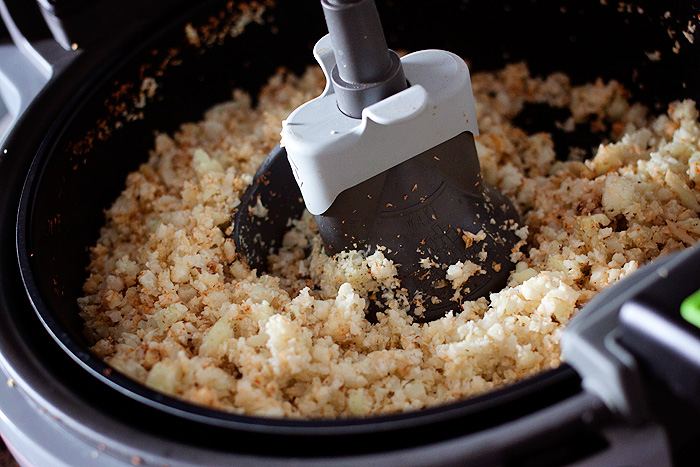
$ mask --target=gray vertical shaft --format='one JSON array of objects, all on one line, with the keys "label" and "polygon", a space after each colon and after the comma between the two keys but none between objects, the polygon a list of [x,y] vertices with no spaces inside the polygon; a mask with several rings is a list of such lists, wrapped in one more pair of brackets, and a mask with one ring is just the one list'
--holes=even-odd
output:
[{"label": "gray vertical shaft", "polygon": [[341,79],[349,83],[366,84],[378,82],[390,72],[392,62],[374,0],[321,0],[326,21],[335,53],[338,70]]}]

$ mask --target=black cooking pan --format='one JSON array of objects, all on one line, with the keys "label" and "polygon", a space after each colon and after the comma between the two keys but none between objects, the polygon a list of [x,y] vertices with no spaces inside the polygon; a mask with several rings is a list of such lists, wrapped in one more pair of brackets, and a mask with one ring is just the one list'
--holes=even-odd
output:
[{"label": "black cooking pan", "polygon": [[[278,0],[234,38],[226,33],[229,19],[258,10],[259,4],[210,1],[160,15],[146,33],[142,31],[125,38],[114,37],[95,44],[75,56],[63,72],[52,80],[8,139],[0,173],[3,178],[1,264],[9,264],[14,241],[24,288],[38,317],[58,345],[80,367],[71,367],[63,356],[51,357],[67,369],[64,375],[57,371],[57,382],[74,388],[79,380],[103,409],[181,438],[187,430],[187,440],[248,452],[266,451],[253,441],[260,434],[275,444],[278,454],[321,455],[377,451],[426,444],[481,431],[575,397],[581,392],[577,375],[566,365],[523,382],[483,396],[413,413],[362,419],[294,421],[240,416],[199,407],[157,393],[112,370],[89,351],[76,301],[81,296],[90,245],[94,244],[104,220],[103,212],[119,194],[127,174],[144,162],[156,131],[174,131],[182,122],[197,121],[207,107],[230,98],[232,88],[239,87],[255,94],[277,67],[284,65],[300,73],[311,61],[311,45],[325,33],[320,8],[316,1]],[[697,23],[698,2],[681,1],[671,5],[648,1],[621,8],[594,0],[578,2],[529,1],[498,2],[478,0],[467,2],[377,2],[391,47],[412,50],[442,47],[468,59],[473,72],[499,67],[508,61],[527,60],[534,74],[565,70],[576,82],[614,78],[626,84],[636,99],[659,109],[675,98],[700,98],[700,48],[682,36],[689,21]],[[595,449],[603,443],[582,420],[583,413],[600,413],[595,404],[579,412],[572,410],[559,432],[544,423],[540,444],[527,448],[537,452],[564,446],[575,452]],[[531,107],[518,118],[529,131],[552,130],[557,116],[542,108]],[[187,24],[203,33],[201,41],[190,41],[184,31]],[[557,135],[557,145],[572,144],[571,135]],[[144,81],[157,83],[156,93],[149,95]],[[53,346],[37,333],[42,349]],[[7,284],[19,285],[6,269]],[[14,225],[17,212],[15,238],[8,229]],[[513,447],[513,457],[525,448]]]}]

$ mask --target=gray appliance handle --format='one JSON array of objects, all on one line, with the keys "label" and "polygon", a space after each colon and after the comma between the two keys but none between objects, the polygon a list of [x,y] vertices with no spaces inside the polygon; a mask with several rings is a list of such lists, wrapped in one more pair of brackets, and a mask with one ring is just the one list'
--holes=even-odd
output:
[{"label": "gray appliance handle", "polygon": [[[677,275],[686,278],[683,288],[693,291],[699,285],[697,271],[700,260],[700,244],[684,251],[659,258],[642,268],[629,278],[599,294],[585,306],[567,326],[562,336],[561,347],[564,360],[574,368],[581,377],[584,390],[600,399],[608,408],[613,415],[613,425],[602,431],[610,446],[599,457],[579,464],[581,467],[595,465],[671,465],[671,450],[667,432],[656,414],[650,407],[652,387],[648,384],[654,369],[644,359],[644,354],[635,354],[626,341],[627,332],[621,319],[621,311],[637,298],[651,290],[666,295],[661,303],[670,302],[671,295],[679,293],[667,284],[659,285],[664,280],[678,281]],[[667,398],[682,397],[688,392],[684,386],[670,385]],[[662,355],[664,367],[673,364],[673,356]],[[656,348],[643,344],[651,354],[659,353]],[[659,337],[664,337],[664,329],[659,328]],[[688,292],[683,290],[679,297],[687,297]],[[685,380],[690,380],[690,372],[685,372]],[[694,391],[690,403],[695,402]]]},{"label": "gray appliance handle", "polygon": [[0,0],[0,14],[12,41],[0,39],[0,158],[6,154],[4,143],[9,133],[29,105],[49,81],[77,56],[78,52],[64,50],[50,34],[44,37],[37,33],[37,29],[28,25],[41,26],[45,24],[37,5],[26,0]]}]

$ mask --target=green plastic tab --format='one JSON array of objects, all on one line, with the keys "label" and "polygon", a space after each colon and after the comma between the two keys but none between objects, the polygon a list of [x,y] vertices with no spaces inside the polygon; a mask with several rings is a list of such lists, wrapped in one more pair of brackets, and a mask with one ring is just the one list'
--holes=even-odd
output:
[{"label": "green plastic tab", "polygon": [[683,301],[680,309],[682,317],[687,321],[700,329],[700,290],[698,290]]}]

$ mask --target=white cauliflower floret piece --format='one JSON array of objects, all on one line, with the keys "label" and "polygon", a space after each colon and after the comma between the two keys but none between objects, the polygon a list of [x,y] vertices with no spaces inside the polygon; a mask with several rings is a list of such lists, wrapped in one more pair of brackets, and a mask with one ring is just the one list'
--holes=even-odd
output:
[{"label": "white cauliflower floret piece", "polygon": [[311,353],[312,342],[311,333],[308,329],[304,328],[296,321],[291,320],[287,317],[280,314],[277,314],[269,318],[265,324],[265,331],[268,336],[266,346],[272,355],[270,361],[275,374],[283,376],[292,376],[304,372],[312,360]]},{"label": "white cauliflower floret piece", "polygon": [[474,275],[483,274],[484,270],[476,264],[470,261],[463,263],[460,261],[448,267],[447,271],[446,278],[452,282],[452,286],[454,289],[458,289]]},{"label": "white cauliflower floret piece", "polygon": [[631,180],[627,178],[614,175],[611,175],[606,178],[602,199],[602,204],[604,209],[613,216],[626,212],[635,202],[635,183]]},{"label": "white cauliflower floret piece", "polygon": [[349,283],[344,283],[340,288],[326,320],[323,325],[322,334],[332,337],[335,342],[345,342],[362,335],[365,331],[369,330],[369,324],[365,318],[365,300],[357,294]]}]

